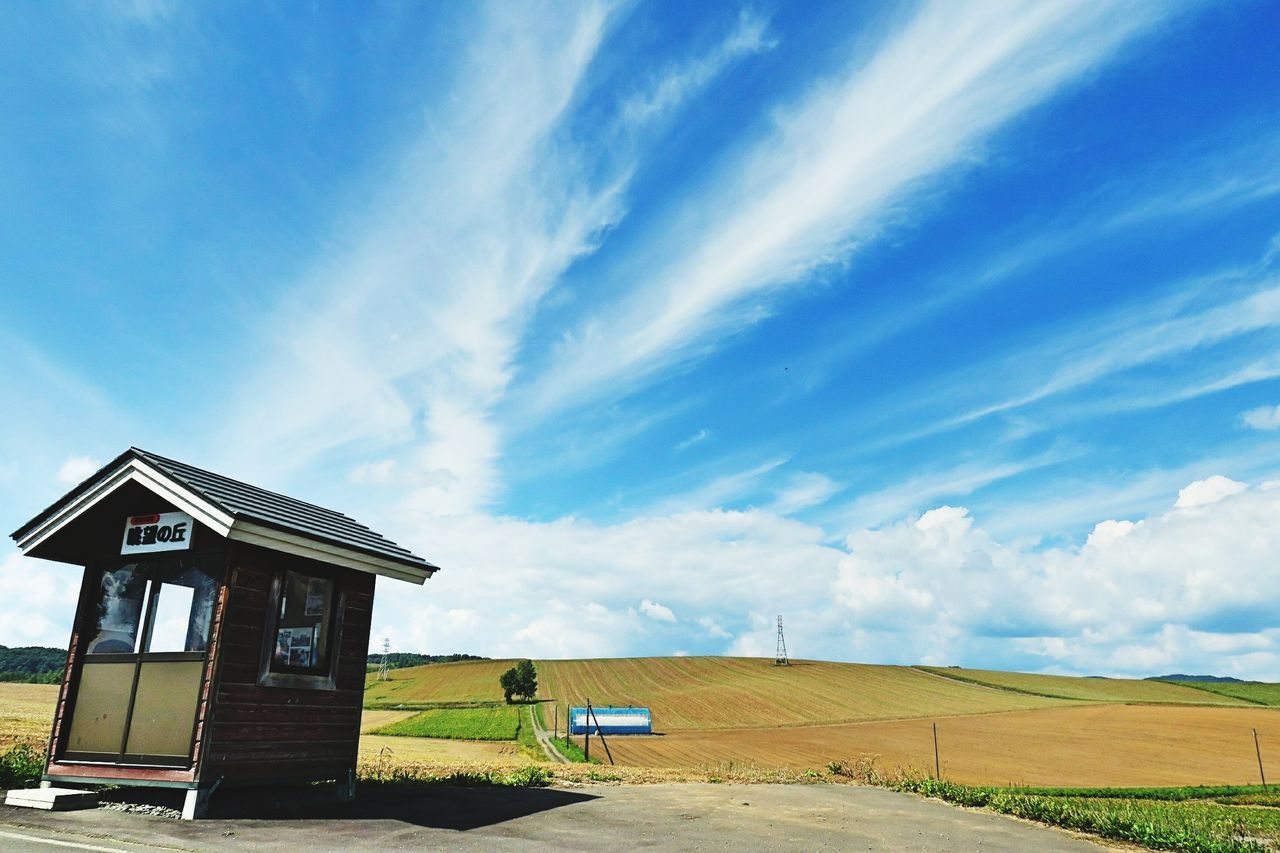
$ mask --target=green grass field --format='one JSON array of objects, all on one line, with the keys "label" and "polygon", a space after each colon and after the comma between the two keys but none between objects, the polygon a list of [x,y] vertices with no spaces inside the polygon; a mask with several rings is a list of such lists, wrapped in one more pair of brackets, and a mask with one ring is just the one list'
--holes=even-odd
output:
[{"label": "green grass field", "polygon": [[1248,804],[1229,804],[1236,799],[1249,804],[1251,798],[1272,796],[1259,791],[1222,798],[1197,788],[1142,789],[1131,792],[1134,796],[1125,797],[1122,790],[1045,791],[1033,789],[976,787],[919,777],[880,782],[898,790],[909,791],[970,807],[978,807],[1151,848],[1199,853],[1256,853],[1275,850],[1280,843],[1280,809]]},{"label": "green grass field", "polygon": [[1193,689],[1238,699],[1264,706],[1280,707],[1280,684],[1255,682],[1232,683],[1196,682],[1171,682]]},{"label": "green grass field", "polygon": [[505,741],[516,740],[521,728],[518,706],[496,705],[487,707],[431,709],[374,730],[369,734],[398,736],[493,741]]},{"label": "green grass field", "polygon": [[1255,704],[1221,692],[1213,692],[1171,682],[1124,679],[1067,677],[944,667],[919,667],[920,670],[960,682],[991,687],[1041,697],[1099,702],[1178,704],[1233,705]]}]

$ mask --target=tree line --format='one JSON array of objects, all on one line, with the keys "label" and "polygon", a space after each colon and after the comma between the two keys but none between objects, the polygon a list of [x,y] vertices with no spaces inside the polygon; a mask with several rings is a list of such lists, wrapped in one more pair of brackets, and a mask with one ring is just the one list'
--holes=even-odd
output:
[{"label": "tree line", "polygon": [[67,650],[50,647],[8,647],[0,645],[0,682],[47,683],[60,683],[67,655]]}]

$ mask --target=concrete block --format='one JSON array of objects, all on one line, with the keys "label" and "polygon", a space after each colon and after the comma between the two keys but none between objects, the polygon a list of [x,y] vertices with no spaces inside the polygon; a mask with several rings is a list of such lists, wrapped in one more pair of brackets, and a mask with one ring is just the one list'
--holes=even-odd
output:
[{"label": "concrete block", "polygon": [[49,787],[33,789],[11,790],[6,795],[5,804],[10,806],[34,808],[46,810],[71,810],[97,807],[98,799],[96,792],[76,789]]}]

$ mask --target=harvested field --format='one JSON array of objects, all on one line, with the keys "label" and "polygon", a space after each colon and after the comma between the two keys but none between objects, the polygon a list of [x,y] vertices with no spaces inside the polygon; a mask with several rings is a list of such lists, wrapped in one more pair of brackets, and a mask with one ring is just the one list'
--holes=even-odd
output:
[{"label": "harvested field", "polygon": [[360,730],[362,734],[377,728],[407,719],[415,715],[416,711],[375,710],[363,709],[361,717]]},{"label": "harvested field", "polygon": [[[1251,729],[1258,728],[1263,754],[1280,756],[1280,710],[1260,708],[1225,708],[1111,704],[1078,706],[937,719],[943,777],[971,784],[1101,787],[1249,784],[1258,780]],[[830,726],[810,726],[770,730],[688,731],[659,736],[614,737],[608,742],[618,763],[652,767],[761,766],[793,769],[822,768],[832,760],[851,762],[864,755],[876,755],[879,769],[908,768],[933,772],[931,720],[899,720]]]},{"label": "harvested field", "polygon": [[1232,696],[1198,689],[1170,682],[1123,679],[1070,677],[944,667],[919,667],[919,669],[964,683],[974,683],[1041,696],[1101,702],[1235,705],[1251,704]]},{"label": "harvested field", "polygon": [[50,733],[59,686],[34,684],[0,683],[0,751],[15,742],[32,740],[44,744]]},{"label": "harvested field", "polygon": [[502,742],[489,742],[372,735],[361,735],[359,751],[361,762],[377,763],[381,759],[389,768],[409,764],[482,765],[524,765],[534,763],[514,741]]},{"label": "harvested field", "polygon": [[942,678],[908,667],[805,661],[795,661],[791,667],[775,667],[769,659],[713,657],[676,657],[595,660],[537,661],[541,697],[557,699],[562,714],[566,700],[577,705],[589,697],[595,705],[647,706],[652,709],[657,732],[730,728],[791,726],[911,717],[944,716],[1060,706],[1067,702],[975,686]]},{"label": "harvested field", "polygon": [[365,704],[370,705],[418,702],[457,702],[502,701],[503,697],[499,682],[500,674],[515,664],[516,660],[485,660],[434,664],[390,670],[388,681],[378,681],[375,673],[371,673],[366,681]]}]

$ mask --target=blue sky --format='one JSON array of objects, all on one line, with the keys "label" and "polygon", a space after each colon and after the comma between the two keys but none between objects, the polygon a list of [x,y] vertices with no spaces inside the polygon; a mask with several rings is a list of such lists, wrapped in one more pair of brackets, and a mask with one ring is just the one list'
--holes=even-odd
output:
[{"label": "blue sky", "polygon": [[[246,7],[142,2],[9,8],[0,35],[0,258],[0,392],[9,403],[0,430],[0,506],[12,529],[131,443],[345,511],[445,567],[420,590],[382,583],[374,632],[404,650],[502,655],[772,654],[772,619],[783,613],[793,655],[843,660],[948,663],[1056,672],[1141,675],[1192,670],[1280,680],[1280,618],[1258,606],[1280,594],[1280,154],[1280,7],[1273,3],[495,4]],[[0,644],[66,642],[76,573],[23,558],[0,552]]]}]

